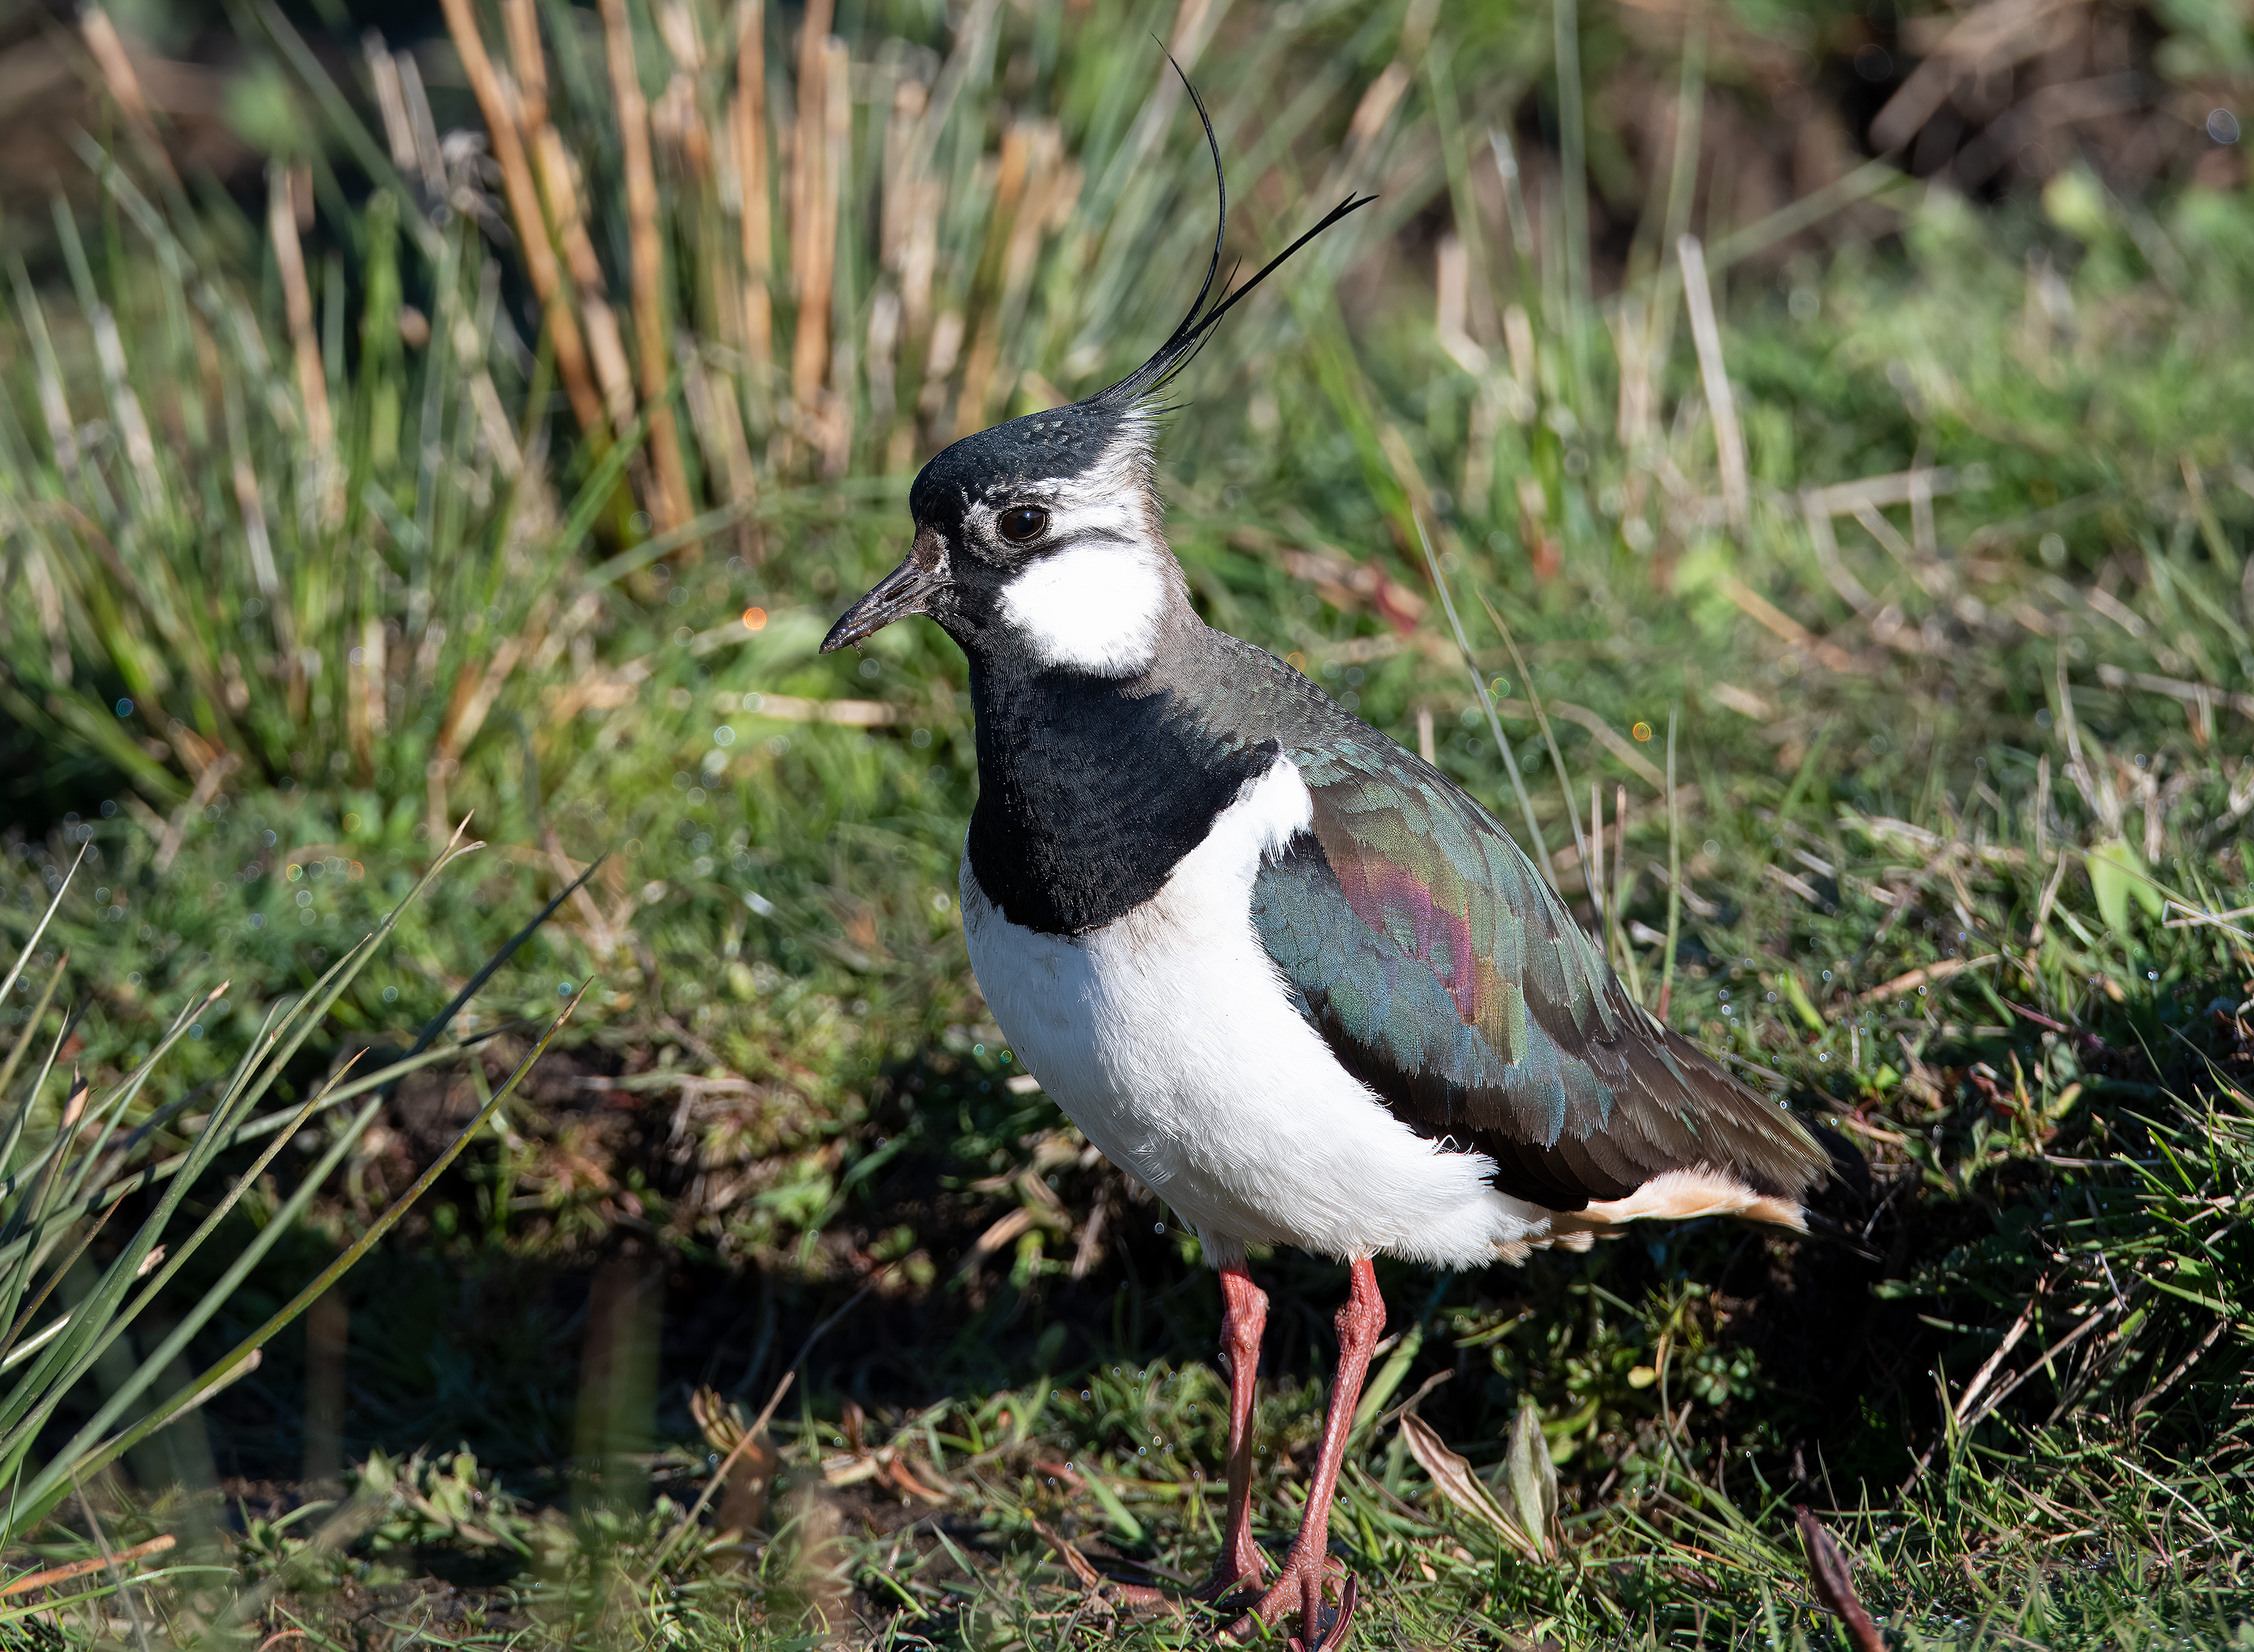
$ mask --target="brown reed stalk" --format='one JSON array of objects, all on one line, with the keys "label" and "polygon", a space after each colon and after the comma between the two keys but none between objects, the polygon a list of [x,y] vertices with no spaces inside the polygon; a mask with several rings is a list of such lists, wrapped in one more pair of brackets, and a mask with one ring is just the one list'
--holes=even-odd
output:
[{"label": "brown reed stalk", "polygon": [[935,271],[938,186],[928,175],[928,88],[914,78],[903,78],[895,84],[883,132],[878,255],[881,267],[892,278],[891,289],[878,292],[872,307],[868,367],[871,400],[879,431],[891,430],[884,460],[888,471],[906,470],[914,459],[917,435],[915,417],[900,417],[900,392],[911,369],[915,346],[929,342],[932,286]]},{"label": "brown reed stalk", "polygon": [[929,100],[928,88],[910,75],[895,81],[880,140],[881,164],[878,230],[878,259],[883,269],[896,275],[900,269],[914,206],[914,187],[926,154],[920,122]]},{"label": "brown reed stalk", "polygon": [[[373,771],[373,731],[370,717],[380,699],[380,664],[372,662],[364,639],[360,646],[348,652],[346,663],[346,685],[344,704],[347,739],[364,776]],[[380,641],[382,634],[381,622],[372,618],[364,623],[363,638],[371,634]]]},{"label": "brown reed stalk", "polygon": [[586,229],[575,171],[561,136],[549,118],[546,65],[538,27],[536,0],[507,0],[504,10],[513,69],[519,88],[518,111],[522,136],[528,149],[553,238],[560,250],[585,332],[588,352],[603,403],[614,429],[621,433],[634,423],[636,410],[634,381],[616,315],[607,302],[606,278]]},{"label": "brown reed stalk", "polygon": [[[693,351],[687,358],[683,381],[683,396],[704,456],[707,477],[724,485],[730,501],[754,500],[758,494],[757,477],[748,444],[732,397]],[[750,535],[738,536],[748,547]]]},{"label": "brown reed stalk", "polygon": [[1080,164],[1067,159],[1061,127],[1053,119],[1035,121],[1031,138],[1032,178],[1026,206],[1014,228],[1004,264],[1004,304],[1013,327],[1021,319],[1041,244],[1045,239],[1067,227],[1077,205],[1085,178]]},{"label": "brown reed stalk", "polygon": [[930,325],[940,200],[940,185],[929,177],[928,89],[912,79],[899,85],[886,137],[885,200],[881,253],[885,267],[897,274],[901,300],[901,337],[906,343],[924,339]]},{"label": "brown reed stalk", "polygon": [[889,286],[880,286],[872,295],[867,331],[865,371],[873,425],[872,437],[881,439],[893,425],[897,413],[900,304],[897,292]]},{"label": "brown reed stalk", "polygon": [[399,64],[378,32],[371,30],[363,38],[363,52],[392,161],[403,178],[414,177],[420,171],[416,136],[407,103],[403,80]]},{"label": "brown reed stalk", "polygon": [[730,113],[739,182],[743,267],[743,319],[747,373],[758,409],[766,405],[773,360],[772,272],[772,232],[765,96],[763,0],[739,0],[737,83]]},{"label": "brown reed stalk", "polygon": [[105,10],[98,4],[88,4],[80,14],[81,32],[114,99],[140,142],[144,159],[177,189],[178,179],[122,37]]},{"label": "brown reed stalk", "polygon": [[664,260],[658,220],[659,206],[648,108],[635,61],[632,26],[625,0],[601,0],[606,49],[622,144],[629,236],[632,293],[642,402],[647,420],[648,450],[655,472],[651,513],[659,532],[669,532],[688,522],[693,511],[668,391],[670,350],[665,317]]},{"label": "brown reed stalk", "polygon": [[539,130],[534,153],[538,161],[542,187],[584,318],[593,368],[606,408],[616,429],[622,433],[634,420],[636,402],[634,380],[616,312],[607,302],[607,282],[586,228],[586,217],[579,195],[579,179],[560,132],[550,123]]},{"label": "brown reed stalk", "polygon": [[478,27],[470,0],[441,0],[450,31],[493,142],[494,159],[501,170],[505,192],[524,254],[527,273],[543,310],[559,375],[582,430],[595,434],[604,428],[605,410],[591,378],[581,331],[563,289],[559,270],[519,130]]},{"label": "brown reed stalk", "polygon": [[314,485],[321,521],[331,523],[342,520],[342,483],[336,462],[333,424],[321,347],[315,331],[311,292],[303,256],[293,186],[288,164],[277,160],[270,164],[270,234],[283,291],[298,388],[305,417],[307,443],[317,479]]},{"label": "brown reed stalk", "polygon": [[[998,281],[1006,248],[1027,193],[1032,160],[1030,122],[1018,119],[1003,134],[986,242],[980,259],[981,276]],[[956,409],[955,434],[957,439],[984,428],[990,383],[1000,351],[1001,304],[986,304],[966,363]]]},{"label": "brown reed stalk", "polygon": [[688,181],[700,187],[711,178],[715,150],[697,93],[704,65],[703,46],[695,14],[687,5],[668,4],[658,10],[659,32],[673,66],[665,90],[651,108],[653,135],[670,152]]},{"label": "brown reed stalk", "polygon": [[365,701],[361,713],[371,737],[388,734],[387,675],[387,632],[383,621],[372,616],[364,621],[361,650]]},{"label": "brown reed stalk", "polygon": [[791,394],[801,420],[817,414],[819,393],[828,365],[831,289],[834,274],[834,233],[824,234],[829,191],[826,184],[825,48],[833,12],[832,0],[808,0],[802,26],[800,53],[798,123],[794,153],[789,232],[797,314],[793,345]]},{"label": "brown reed stalk", "polygon": [[[830,254],[826,260],[830,279],[824,282],[826,292],[834,280],[836,241],[843,212],[843,197],[850,166],[851,116],[850,52],[845,42],[834,37],[824,42],[824,157],[822,232]],[[821,416],[822,475],[831,478],[843,476],[850,463],[854,426],[856,360],[855,340],[846,317],[838,317],[829,365],[830,388]],[[833,290],[824,299],[825,311],[836,308]]]},{"label": "brown reed stalk", "polygon": [[517,90],[519,119],[522,131],[530,134],[547,123],[549,117],[546,66],[539,30],[536,0],[502,0],[500,8]]}]

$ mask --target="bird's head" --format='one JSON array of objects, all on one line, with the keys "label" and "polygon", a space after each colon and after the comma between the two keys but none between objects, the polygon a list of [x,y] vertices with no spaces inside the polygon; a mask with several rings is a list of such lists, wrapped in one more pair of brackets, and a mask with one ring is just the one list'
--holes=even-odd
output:
[{"label": "bird's head", "polygon": [[1154,442],[1165,387],[1186,366],[1223,314],[1309,240],[1368,201],[1350,197],[1242,285],[1208,309],[1225,235],[1227,206],[1217,142],[1203,102],[1189,88],[1213,155],[1219,201],[1217,230],[1203,284],[1187,315],[1150,359],[1116,382],[1075,404],[1011,420],[956,442],[928,462],[910,490],[914,539],[903,563],[843,614],[822,644],[824,652],[862,641],[892,621],[918,613],[934,618],[973,658],[1006,648],[1040,665],[1103,676],[1130,676],[1150,662],[1168,614],[1187,612],[1184,577],[1165,539],[1154,481]]},{"label": "bird's head", "polygon": [[861,640],[892,620],[918,612],[933,618],[973,655],[1014,647],[1037,663],[1109,676],[1130,675],[1151,659],[1164,616],[1186,599],[1182,576],[1163,536],[1152,476],[1152,420],[1139,406],[1108,407],[1098,398],[998,424],[950,445],[926,465],[909,494],[915,533],[907,558],[840,619],[823,643],[824,651]]}]

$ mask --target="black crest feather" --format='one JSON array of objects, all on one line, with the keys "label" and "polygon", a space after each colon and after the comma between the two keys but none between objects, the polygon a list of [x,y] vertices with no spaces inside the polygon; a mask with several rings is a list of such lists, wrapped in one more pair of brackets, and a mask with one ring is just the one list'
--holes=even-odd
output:
[{"label": "black crest feather", "polygon": [[1156,410],[1151,398],[1184,369],[1225,314],[1298,250],[1333,225],[1376,198],[1348,197],[1245,282],[1208,306],[1220,271],[1227,221],[1227,194],[1219,146],[1209,112],[1188,77],[1169,55],[1201,120],[1215,172],[1218,209],[1213,251],[1197,298],[1180,325],[1148,360],[1115,383],[1073,404],[1004,422],[957,441],[928,461],[910,491],[910,508],[918,521],[942,526],[958,520],[972,500],[998,495],[1030,481],[1080,474],[1110,450],[1122,428]]},{"label": "black crest feather", "polygon": [[1108,388],[1087,398],[1084,404],[1122,412],[1145,400],[1182,371],[1210,337],[1212,330],[1224,315],[1292,256],[1328,228],[1376,198],[1349,196],[1246,281],[1207,309],[1220,268],[1226,233],[1228,206],[1225,177],[1217,137],[1207,105],[1178,61],[1168,52],[1168,60],[1190,97],[1201,122],[1214,170],[1217,197],[1217,223],[1211,256],[1197,298],[1172,333],[1145,362]]}]

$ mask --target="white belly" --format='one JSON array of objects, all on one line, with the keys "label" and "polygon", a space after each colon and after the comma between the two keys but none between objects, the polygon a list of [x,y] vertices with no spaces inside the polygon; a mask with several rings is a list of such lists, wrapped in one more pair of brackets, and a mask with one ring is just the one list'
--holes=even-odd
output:
[{"label": "white belly", "polygon": [[1479,1266],[1550,1236],[1550,1212],[1495,1191],[1484,1155],[1438,1150],[1393,1116],[1379,1098],[1344,1070],[1300,1015],[1250,923],[1250,889],[1259,865],[1310,820],[1311,799],[1293,764],[1282,759],[1244,790],[1152,900],[1102,930],[1080,938],[1040,934],[1011,923],[984,894],[965,859],[960,881],[970,958],[988,1004],[1023,1062],[1095,1145],[1170,1204],[1218,1262],[1241,1253],[1243,1244],[1285,1242],[1341,1260],[1386,1253],[1446,1266]]}]

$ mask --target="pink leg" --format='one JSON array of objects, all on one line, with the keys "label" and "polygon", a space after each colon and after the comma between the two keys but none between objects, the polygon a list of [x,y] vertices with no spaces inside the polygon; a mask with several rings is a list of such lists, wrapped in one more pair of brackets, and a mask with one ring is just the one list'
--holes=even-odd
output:
[{"label": "pink leg", "polygon": [[1357,1592],[1350,1573],[1343,1579],[1337,1617],[1328,1639],[1323,1634],[1321,1610],[1330,1510],[1356,1409],[1372,1354],[1383,1331],[1386,1310],[1368,1259],[1352,1264],[1349,1298],[1335,1317],[1340,1343],[1338,1365],[1318,1459],[1310,1484],[1302,1524],[1277,1582],[1248,1614],[1230,1628],[1233,1637],[1249,1636],[1255,1616],[1264,1624],[1295,1608],[1300,1613],[1301,1632],[1293,1645],[1310,1652],[1342,1646]]},{"label": "pink leg", "polygon": [[1228,1435],[1228,1517],[1223,1550],[1209,1578],[1194,1592],[1198,1599],[1220,1600],[1243,1589],[1257,1589],[1264,1581],[1264,1561],[1252,1536],[1250,1524],[1251,1424],[1257,1365],[1268,1301],[1241,1263],[1224,1265],[1220,1270],[1225,1308],[1222,1336],[1222,1360],[1230,1379],[1230,1411]]}]

